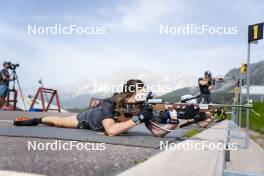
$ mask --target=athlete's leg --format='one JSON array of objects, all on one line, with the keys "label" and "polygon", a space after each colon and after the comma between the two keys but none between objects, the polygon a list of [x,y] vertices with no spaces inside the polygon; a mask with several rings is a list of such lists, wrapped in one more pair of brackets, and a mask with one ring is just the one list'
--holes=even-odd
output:
[{"label": "athlete's leg", "polygon": [[0,109],[2,109],[3,108],[5,104],[5,100],[8,95],[9,91],[8,87],[4,86],[2,86],[0,87],[1,91],[0,89],[0,96],[1,94],[0,99]]},{"label": "athlete's leg", "polygon": [[53,116],[49,116],[41,118],[35,118],[21,117],[17,117],[15,121],[14,120],[14,125],[19,126],[36,126],[40,124],[44,124],[46,125],[59,127],[70,128],[77,128],[78,124],[77,116],[75,115],[66,117]]},{"label": "athlete's leg", "polygon": [[64,117],[63,119],[63,117],[53,116],[49,116],[42,118],[42,123],[47,125],[52,126],[67,128],[77,128],[78,124],[77,115],[73,115],[73,116]]}]

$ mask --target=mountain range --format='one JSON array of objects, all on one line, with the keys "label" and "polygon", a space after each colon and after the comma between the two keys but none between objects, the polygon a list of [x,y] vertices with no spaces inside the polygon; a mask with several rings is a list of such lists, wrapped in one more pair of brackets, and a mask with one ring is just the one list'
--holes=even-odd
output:
[{"label": "mountain range", "polygon": [[[225,103],[229,103],[231,102],[233,97],[234,97],[234,89],[240,76],[240,68],[233,68],[225,74],[224,78],[225,78],[223,82],[216,82],[214,90],[212,92],[212,99],[216,102]],[[252,63],[250,66],[250,85],[259,85],[263,86],[264,84],[264,61],[261,61],[257,63]],[[189,94],[190,95],[197,95],[199,94],[199,90],[198,86],[194,86],[190,87],[187,87],[170,92],[159,97],[167,101],[179,101],[181,96]],[[253,98],[257,99],[261,98],[258,96],[252,96]],[[244,83],[246,83],[245,79],[246,75],[243,75],[244,81]]]},{"label": "mountain range", "polygon": [[196,76],[179,73],[172,73],[174,72],[166,73],[158,73],[154,71],[145,69],[134,69],[122,69],[111,74],[106,77],[100,79],[88,80],[83,80],[76,83],[72,85],[58,87],[60,94],[63,99],[61,99],[62,106],[66,108],[74,108],[76,107],[81,108],[86,108],[89,102],[92,97],[102,98],[110,96],[114,93],[122,91],[122,87],[125,82],[130,79],[139,79],[143,80],[146,85],[151,85],[150,90],[154,91],[156,96],[160,96],[172,91],[180,88],[194,86],[196,82],[197,78]]},{"label": "mountain range", "polygon": [[[198,79],[196,76],[179,73],[163,73],[161,74],[154,71],[150,71],[146,69],[128,69],[115,72],[104,78],[91,80],[83,80],[76,83],[72,85],[64,86],[59,88],[62,99],[62,106],[66,108],[83,108],[87,107],[89,102],[92,97],[102,98],[110,96],[114,93],[122,90],[122,86],[127,80],[132,79],[140,79],[144,81],[147,85],[155,85],[153,92],[155,92],[155,96],[163,99],[167,101],[178,101],[182,95],[189,94],[194,95],[198,95],[199,91],[197,83]],[[234,95],[234,88],[239,77],[240,72],[240,68],[233,68],[224,75],[224,81],[217,81],[214,89],[212,95],[213,99],[218,102],[225,102],[223,103],[231,102]],[[264,61],[259,61],[261,62],[251,64],[250,68],[251,78],[251,85],[264,85]]]}]

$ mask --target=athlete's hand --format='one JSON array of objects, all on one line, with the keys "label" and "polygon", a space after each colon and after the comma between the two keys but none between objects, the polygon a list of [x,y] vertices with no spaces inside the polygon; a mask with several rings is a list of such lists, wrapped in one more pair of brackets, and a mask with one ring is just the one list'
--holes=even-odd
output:
[{"label": "athlete's hand", "polygon": [[142,107],[144,108],[142,109],[140,114],[137,115],[140,117],[140,122],[144,122],[152,119],[153,117],[153,108],[150,106],[144,106],[146,107]]}]

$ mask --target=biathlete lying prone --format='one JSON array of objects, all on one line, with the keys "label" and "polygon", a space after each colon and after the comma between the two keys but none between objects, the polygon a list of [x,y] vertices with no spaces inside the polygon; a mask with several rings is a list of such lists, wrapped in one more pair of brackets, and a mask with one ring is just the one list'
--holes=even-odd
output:
[{"label": "biathlete lying prone", "polygon": [[[176,129],[179,124],[178,115],[175,110],[168,112],[169,116],[167,119],[166,124],[160,128],[156,123],[152,110],[147,109],[134,106],[136,110],[131,113],[128,108],[127,104],[131,104],[135,103],[135,97],[144,91],[144,83],[140,80],[133,79],[128,81],[123,87],[123,92],[114,94],[112,97],[104,99],[101,104],[100,108],[91,108],[84,112],[80,113],[77,115],[69,116],[64,118],[55,116],[50,116],[39,118],[29,118],[25,117],[19,118],[19,117],[14,121],[14,125],[19,126],[35,126],[41,124],[58,127],[69,128],[74,128],[96,130],[104,130],[107,136],[116,136],[126,132],[141,123],[144,123],[147,128],[154,136],[159,137],[163,137],[167,134],[172,130]],[[203,119],[196,122],[200,127],[205,127],[212,121],[212,117],[210,113],[203,113]]]}]

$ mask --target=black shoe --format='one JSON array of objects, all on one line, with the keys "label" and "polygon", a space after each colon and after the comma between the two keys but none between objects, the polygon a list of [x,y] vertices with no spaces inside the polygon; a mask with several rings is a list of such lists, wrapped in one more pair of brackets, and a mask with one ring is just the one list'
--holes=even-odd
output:
[{"label": "black shoe", "polygon": [[36,126],[40,124],[41,122],[41,118],[35,118],[21,117],[17,117],[14,121],[14,125],[17,126]]}]

